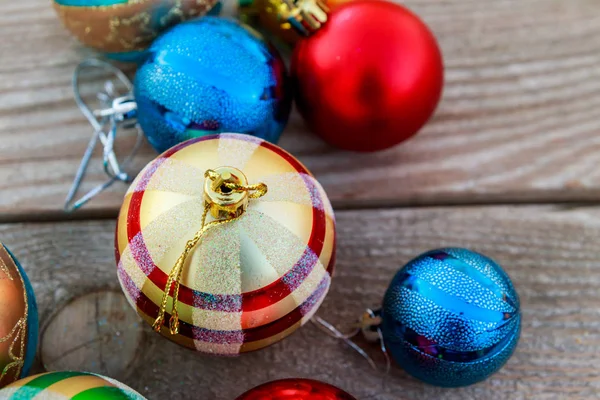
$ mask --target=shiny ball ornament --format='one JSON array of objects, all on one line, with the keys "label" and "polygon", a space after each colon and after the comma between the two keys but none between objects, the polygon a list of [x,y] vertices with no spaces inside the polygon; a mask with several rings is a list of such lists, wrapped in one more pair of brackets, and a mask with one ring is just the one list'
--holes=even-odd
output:
[{"label": "shiny ball ornament", "polygon": [[0,388],[28,375],[36,353],[38,336],[38,316],[37,307],[33,291],[27,276],[21,266],[6,247],[0,242]]},{"label": "shiny ball ornament", "polygon": [[[284,338],[306,323],[317,310],[329,289],[335,258],[335,224],[333,210],[323,189],[302,164],[282,149],[266,141],[244,134],[222,134],[192,139],[173,147],[146,166],[126,193],[117,224],[116,251],[119,280],[129,302],[143,318],[165,337],[179,344],[198,351],[218,355],[231,355],[263,348]],[[244,199],[244,191],[224,188],[235,183],[256,188],[262,187],[261,197],[254,192]],[[202,229],[210,225],[211,229],[202,234]]]},{"label": "shiny ball ornament", "polygon": [[150,48],[150,57],[139,67],[134,84],[134,93],[138,108],[138,120],[150,143],[157,151],[161,152],[187,139],[224,132],[236,132],[249,134],[276,143],[288,119],[291,105],[290,88],[284,63],[274,48],[268,46],[259,35],[232,20],[213,17],[207,17],[178,25],[155,41]]},{"label": "shiny ball ornament", "polygon": [[160,33],[182,21],[204,15],[220,3],[216,0],[150,0],[146,1],[132,0],[53,0],[54,7],[65,27],[85,45],[107,54],[112,57],[125,61],[133,61],[139,58],[143,52]]},{"label": "shiny ball ornament", "polygon": [[99,375],[90,373],[66,371],[62,372],[53,372],[41,374],[22,379],[0,390],[0,398],[8,400],[130,400],[146,400],[143,396],[127,386],[113,379]]},{"label": "shiny ball ornament", "polygon": [[382,332],[385,344],[392,357],[402,368],[415,377],[433,385],[448,387],[466,386],[484,380],[503,366],[515,350],[519,338],[521,323],[519,298],[510,279],[500,266],[488,257],[466,249],[456,248],[446,248],[425,253],[406,264],[395,276],[385,295],[382,311]]},{"label": "shiny ball ornament", "polygon": [[239,396],[236,400],[356,400],[353,396],[334,386],[319,381],[308,379],[284,379],[263,384]]},{"label": "shiny ball ornament", "polygon": [[332,10],[342,5],[352,1],[360,1],[358,0],[326,0],[326,3],[330,10]]},{"label": "shiny ball ornament", "polygon": [[[443,61],[436,39],[425,24],[414,14],[402,6],[389,2],[374,0],[357,0],[334,8],[325,22],[318,22],[306,30],[312,35],[298,42],[292,55],[291,74],[298,108],[310,128],[330,144],[342,149],[360,152],[371,152],[389,148],[415,135],[433,114],[441,95],[443,84]],[[295,0],[306,2],[311,0]]]}]

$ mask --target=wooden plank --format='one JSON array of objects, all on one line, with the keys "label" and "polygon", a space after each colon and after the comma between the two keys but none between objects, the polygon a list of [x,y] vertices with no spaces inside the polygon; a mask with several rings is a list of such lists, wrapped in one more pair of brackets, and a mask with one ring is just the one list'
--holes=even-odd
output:
[{"label": "wooden plank", "polygon": [[100,290],[78,297],[49,317],[41,332],[42,339],[39,356],[46,369],[53,371],[75,370],[82,371],[94,370],[107,376],[127,376],[131,371],[132,364],[138,356],[138,349],[144,336],[143,328],[137,315],[131,312],[131,308],[121,291],[112,291]]},{"label": "wooden plank", "polygon": [[[331,291],[318,314],[343,329],[348,327],[365,307],[377,307],[393,275],[406,261],[423,251],[442,246],[463,246],[485,253],[503,265],[514,281],[522,301],[523,331],[517,351],[505,368],[485,382],[461,389],[451,390],[430,387],[410,378],[395,365],[385,382],[382,375],[371,370],[365,361],[341,343],[325,335],[314,326],[306,326],[284,341],[267,349],[235,358],[216,358],[204,357],[168,342],[144,326],[144,336],[135,358],[128,354],[124,362],[135,360],[128,370],[115,375],[151,399],[171,398],[232,400],[243,391],[269,380],[287,377],[310,377],[330,382],[348,390],[360,399],[527,399],[592,398],[600,393],[600,251],[596,240],[600,235],[600,208],[572,208],[544,206],[463,207],[346,211],[338,213],[339,244],[337,269]],[[52,326],[49,322],[65,305],[82,296],[100,290],[119,291],[113,256],[114,223],[110,221],[0,225],[0,237],[20,259],[28,273],[37,295],[43,327]],[[113,323],[114,335],[122,335],[132,328],[132,310],[121,309],[115,300],[122,323]],[[378,358],[377,347],[360,341],[370,354]],[[80,314],[82,322],[94,320]],[[123,370],[112,365],[111,371]],[[85,324],[77,322],[78,330]]]},{"label": "wooden plank", "polygon": [[[440,40],[447,66],[447,84],[441,105],[433,121],[414,139],[389,151],[373,154],[353,154],[333,150],[307,131],[295,113],[280,144],[301,159],[319,177],[336,206],[392,205],[542,201],[586,201],[595,199],[600,193],[600,175],[596,167],[600,161],[600,43],[600,2],[593,0],[460,0],[449,2],[441,0],[410,0],[405,2],[428,22]],[[70,78],[76,63],[91,52],[82,48],[65,32],[46,0],[14,1],[0,0],[3,12],[0,16],[0,49],[3,61],[0,68],[0,212],[5,220],[45,214],[61,215],[62,203],[91,132],[72,100]],[[121,201],[125,186],[120,184],[87,206],[88,212],[104,215],[114,215]],[[99,183],[103,178],[97,155],[96,162],[88,177],[86,189]],[[147,146],[137,159],[138,169],[154,156]]]}]

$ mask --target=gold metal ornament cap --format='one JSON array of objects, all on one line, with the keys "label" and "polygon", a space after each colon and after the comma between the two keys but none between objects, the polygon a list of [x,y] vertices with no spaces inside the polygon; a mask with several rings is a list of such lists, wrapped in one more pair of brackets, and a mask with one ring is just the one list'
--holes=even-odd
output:
[{"label": "gold metal ornament cap", "polygon": [[228,183],[243,186],[248,186],[248,181],[243,172],[235,167],[220,167],[206,173],[206,177],[212,179],[206,179],[204,186],[204,196],[206,203],[210,205],[210,212],[213,218],[219,219],[233,217],[237,217],[247,209],[249,196],[247,191],[235,191],[225,185]]},{"label": "gold metal ornament cap", "polygon": [[329,8],[323,0],[255,0],[261,22],[266,28],[277,33],[286,41],[292,43],[303,36],[309,36],[321,28],[328,18]]}]

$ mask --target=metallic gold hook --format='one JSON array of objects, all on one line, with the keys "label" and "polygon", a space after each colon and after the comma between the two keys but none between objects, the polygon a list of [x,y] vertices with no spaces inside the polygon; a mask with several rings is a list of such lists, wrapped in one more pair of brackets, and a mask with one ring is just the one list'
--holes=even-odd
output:
[{"label": "metallic gold hook", "polygon": [[[98,59],[91,58],[83,61],[76,68],[72,79],[72,83],[75,102],[92,127],[94,131],[83,156],[70,189],[66,197],[64,207],[65,211],[73,211],[78,209],[98,194],[112,185],[115,181],[130,182],[133,178],[122,169],[130,162],[141,144],[143,135],[136,122],[136,116],[137,106],[132,95],[133,85],[122,71],[110,64]],[[101,104],[101,109],[93,110],[86,104],[81,95],[80,88],[80,79],[82,72],[87,69],[97,69],[109,72],[126,87],[128,95],[117,97],[115,93],[113,81],[107,80],[104,85],[104,92],[97,93],[97,97]],[[77,200],[73,200],[82,182],[98,140],[100,141],[103,147],[103,168],[109,179],[103,183],[93,188]],[[126,128],[137,127],[137,140],[131,152],[120,165],[114,150],[114,144],[117,131],[120,126]]]}]

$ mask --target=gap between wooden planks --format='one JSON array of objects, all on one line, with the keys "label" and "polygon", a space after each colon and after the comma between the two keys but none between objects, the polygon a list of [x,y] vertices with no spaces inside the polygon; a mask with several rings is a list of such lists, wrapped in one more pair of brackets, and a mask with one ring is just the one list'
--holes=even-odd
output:
[{"label": "gap between wooden planks", "polygon": [[[113,253],[114,221],[91,221],[0,225],[0,238],[20,259],[31,280],[36,293],[43,327],[42,354],[52,354],[51,366],[92,369],[98,372],[110,372],[152,400],[166,398],[232,400],[242,392],[268,380],[287,377],[311,377],[338,385],[362,400],[433,399],[588,399],[600,396],[600,264],[600,208],[544,206],[495,206],[347,211],[338,212],[338,261],[331,291],[318,314],[343,329],[349,327],[365,307],[376,307],[395,272],[407,261],[423,251],[442,246],[463,246],[485,253],[502,264],[513,280],[522,301],[523,331],[516,353],[501,371],[485,382],[461,389],[440,389],[425,385],[409,377],[395,366],[385,382],[365,361],[342,344],[309,325],[282,342],[267,349],[235,358],[212,358],[199,355],[168,342],[144,325],[141,338],[134,312],[120,300]],[[118,358],[119,340],[137,344],[137,348]],[[55,329],[70,340],[46,340],[47,329]],[[83,305],[77,302],[91,293],[95,304]],[[372,356],[378,357],[377,348],[360,341]],[[59,321],[53,318],[68,304],[69,308]],[[93,367],[85,360],[100,360]],[[60,349],[67,355],[60,359]],[[56,347],[47,351],[45,345]]]},{"label": "gap between wooden planks", "polygon": [[[282,146],[300,158],[322,183],[336,207],[390,206],[514,202],[595,201],[600,193],[600,55],[600,2],[593,0],[411,0],[405,2],[430,25],[438,38],[445,57],[447,82],[443,100],[435,117],[417,137],[391,150],[371,155],[350,154],[331,149],[306,130],[297,114],[293,115],[281,142]],[[14,1],[0,0],[3,10],[0,19],[0,214],[4,220],[61,218],[62,203],[90,135],[89,127],[74,105],[70,85],[71,75],[76,64],[91,52],[80,47],[61,26],[47,0]],[[122,184],[89,204],[86,209],[95,216],[114,216],[121,202],[125,188]],[[84,187],[89,189],[104,179],[97,156]],[[138,170],[154,156],[147,146],[137,159]]]}]

